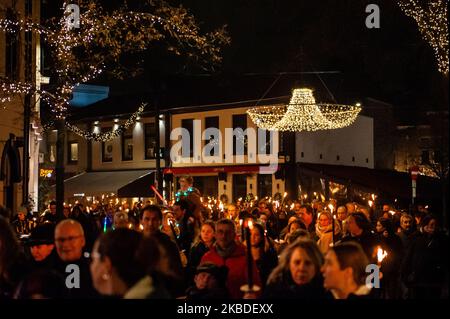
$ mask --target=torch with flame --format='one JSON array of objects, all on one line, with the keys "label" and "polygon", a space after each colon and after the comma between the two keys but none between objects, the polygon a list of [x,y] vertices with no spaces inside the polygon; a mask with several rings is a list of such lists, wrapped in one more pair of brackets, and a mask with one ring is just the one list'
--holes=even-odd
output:
[{"label": "torch with flame", "polygon": [[331,214],[333,214],[334,207],[333,204],[330,203],[328,206],[328,207],[330,210]]},{"label": "torch with flame", "polygon": [[378,245],[377,253],[377,257],[378,265],[380,266],[382,262],[387,256],[387,252],[384,250],[379,246]]}]

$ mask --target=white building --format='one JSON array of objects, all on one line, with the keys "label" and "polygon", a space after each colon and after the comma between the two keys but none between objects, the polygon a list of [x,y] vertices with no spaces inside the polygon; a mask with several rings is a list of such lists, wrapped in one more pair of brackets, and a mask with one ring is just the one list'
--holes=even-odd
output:
[{"label": "white building", "polygon": [[347,127],[339,129],[313,132],[296,132],[296,162],[335,165],[354,166],[370,168],[374,168],[374,144],[373,119],[362,115],[358,115],[354,123]]},{"label": "white building", "polygon": [[[237,107],[225,106],[214,109],[205,105],[194,112],[185,112],[171,115],[171,128],[185,128],[189,133],[193,131],[194,119],[201,125],[201,131],[211,127],[219,129],[221,138],[218,150],[219,155],[213,163],[208,163],[210,154],[200,153],[209,142],[209,136],[204,136],[200,141],[200,136],[191,143],[199,147],[196,155],[194,150],[185,159],[185,164],[181,159],[177,162],[172,162],[172,166],[166,169],[165,173],[172,173],[175,177],[183,175],[190,175],[194,177],[195,184],[201,189],[205,195],[212,195],[232,201],[236,201],[239,197],[243,198],[250,193],[261,198],[265,196],[272,196],[277,193],[283,194],[285,190],[284,182],[274,171],[270,174],[260,174],[260,168],[266,166],[271,162],[276,162],[275,171],[280,168],[277,164],[283,164],[284,160],[277,145],[283,147],[279,141],[278,132],[275,132],[271,143],[266,139],[266,146],[258,145],[257,128],[245,112],[250,106]],[[251,137],[247,137],[246,149],[244,155],[236,155],[236,146],[239,142],[239,138],[227,136],[226,129],[233,130],[237,128],[253,129],[256,137],[254,142],[256,150],[251,151]],[[224,154],[228,146],[231,155],[229,158]],[[181,137],[171,142],[173,146],[181,141]],[[263,130],[264,134],[269,133]],[[270,150],[269,146],[274,148]]]}]

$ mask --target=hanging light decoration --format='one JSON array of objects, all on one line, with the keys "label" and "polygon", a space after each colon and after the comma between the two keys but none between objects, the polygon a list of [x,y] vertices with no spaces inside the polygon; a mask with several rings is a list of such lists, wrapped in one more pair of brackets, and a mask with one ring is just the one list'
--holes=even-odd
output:
[{"label": "hanging light decoration", "polygon": [[280,104],[281,105],[266,106],[256,107],[248,110],[247,112],[252,120],[258,127],[262,129],[271,130],[276,123],[282,119],[286,112],[286,105]]},{"label": "hanging light decoration", "polygon": [[432,48],[436,59],[439,72],[447,76],[449,72],[449,43],[448,20],[448,0],[437,0],[424,2],[426,6],[415,0],[399,0],[398,3],[402,11],[408,16],[412,18],[416,21],[420,32],[425,41],[427,41]]},{"label": "hanging light decoration", "polygon": [[259,128],[263,129],[279,131],[312,131],[343,128],[352,124],[361,110],[359,106],[320,103],[316,103],[312,90],[307,88],[296,88],[293,92],[290,102],[287,106],[282,105],[266,106],[251,108],[247,112],[252,120]]}]

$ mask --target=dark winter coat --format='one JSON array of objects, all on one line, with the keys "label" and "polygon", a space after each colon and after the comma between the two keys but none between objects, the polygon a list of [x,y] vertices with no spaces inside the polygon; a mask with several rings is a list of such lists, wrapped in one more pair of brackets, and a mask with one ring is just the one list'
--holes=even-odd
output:
[{"label": "dark winter coat", "polygon": [[328,299],[332,299],[331,294],[324,289],[323,284],[323,279],[321,275],[316,276],[310,283],[302,285],[298,285],[293,281],[289,272],[286,272],[275,282],[268,283],[263,292],[262,299],[296,299],[309,300]]}]

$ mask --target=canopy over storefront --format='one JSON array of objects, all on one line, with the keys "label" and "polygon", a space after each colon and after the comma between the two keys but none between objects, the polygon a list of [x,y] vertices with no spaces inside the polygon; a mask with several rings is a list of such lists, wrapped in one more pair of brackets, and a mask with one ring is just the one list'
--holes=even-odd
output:
[{"label": "canopy over storefront", "polygon": [[[64,182],[64,186],[65,198],[81,197],[88,196],[117,195],[119,189],[135,181],[141,177],[152,175],[152,171],[146,170],[123,170],[121,171],[108,171],[86,172],[77,175],[67,179]],[[52,188],[52,193],[56,192],[54,185]],[[129,197],[140,197],[138,195]]]}]

